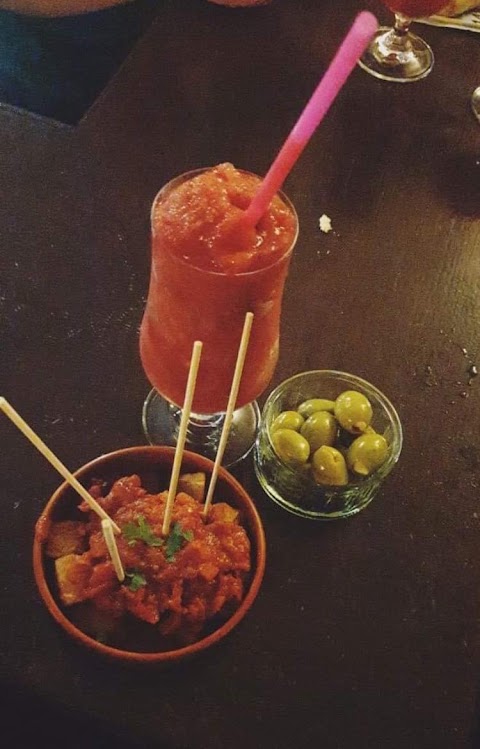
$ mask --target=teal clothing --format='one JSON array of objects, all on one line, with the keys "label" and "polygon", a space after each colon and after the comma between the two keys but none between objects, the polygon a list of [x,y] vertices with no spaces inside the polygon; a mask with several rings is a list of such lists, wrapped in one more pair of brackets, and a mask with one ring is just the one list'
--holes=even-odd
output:
[{"label": "teal clothing", "polygon": [[77,123],[121,64],[135,42],[153,19],[160,0],[137,0],[135,2],[96,12],[59,18],[42,18],[23,15],[7,11],[0,11],[0,102],[10,104],[70,124]]}]

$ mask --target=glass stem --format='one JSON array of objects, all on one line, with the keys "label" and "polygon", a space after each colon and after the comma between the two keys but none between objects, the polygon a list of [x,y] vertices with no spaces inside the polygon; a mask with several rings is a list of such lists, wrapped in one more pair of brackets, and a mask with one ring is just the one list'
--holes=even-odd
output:
[{"label": "glass stem", "polygon": [[412,22],[412,19],[400,13],[395,13],[395,22],[394,29],[397,36],[401,37],[405,37],[409,32],[410,27]]},{"label": "glass stem", "polygon": [[[200,447],[206,444],[213,446],[218,445],[225,415],[224,413],[206,414],[199,414],[191,412],[187,429],[187,440],[192,449]],[[170,416],[172,423],[172,433],[178,436],[182,414],[182,409],[171,403],[169,407]]]}]

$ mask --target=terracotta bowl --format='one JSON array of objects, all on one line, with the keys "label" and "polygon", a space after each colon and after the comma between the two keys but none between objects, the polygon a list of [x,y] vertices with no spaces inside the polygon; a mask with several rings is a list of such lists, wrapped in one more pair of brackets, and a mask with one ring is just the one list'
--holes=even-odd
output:
[{"label": "terracotta bowl", "polygon": [[[251,570],[245,589],[245,595],[240,605],[228,619],[193,643],[183,646],[162,648],[162,640],[159,634],[159,646],[144,652],[144,647],[136,651],[134,643],[126,649],[101,643],[85,632],[72,616],[71,609],[60,602],[55,576],[54,563],[45,553],[45,544],[51,522],[74,518],[81,499],[68,483],[63,483],[50,498],[36,525],[33,549],[33,564],[35,579],[41,596],[49,612],[66,633],[79,643],[104,656],[128,663],[158,664],[179,661],[201,652],[220,641],[235,628],[248,612],[258,594],[264,573],[266,553],[264,530],[258,513],[250,497],[236,479],[223,468],[218,477],[214,498],[228,503],[240,511],[240,517],[251,543]],[[144,487],[152,493],[167,489],[174,457],[174,449],[169,447],[142,446],[122,449],[99,457],[77,470],[75,475],[87,489],[95,478],[110,483],[123,476],[138,474]],[[182,463],[182,472],[205,472],[208,480],[213,468],[213,462],[197,454],[185,451]]]}]

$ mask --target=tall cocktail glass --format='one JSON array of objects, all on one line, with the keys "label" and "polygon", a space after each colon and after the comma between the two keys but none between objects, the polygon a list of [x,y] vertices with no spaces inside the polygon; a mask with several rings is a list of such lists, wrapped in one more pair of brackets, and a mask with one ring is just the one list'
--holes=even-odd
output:
[{"label": "tall cocktail glass", "polygon": [[[262,219],[257,230],[243,227],[238,221],[261,179],[245,171],[235,170],[248,184],[248,190],[235,192],[227,198],[235,204],[226,219],[206,186],[200,187],[198,177],[213,173],[213,169],[203,169],[183,174],[166,184],[157,195],[152,206],[152,257],[149,292],[140,332],[140,352],[144,370],[153,387],[143,406],[143,426],[147,438],[151,444],[176,444],[193,343],[196,339],[204,342],[185,447],[213,459],[216,454],[246,313],[253,312],[254,318],[228,443],[224,455],[224,464],[230,466],[242,459],[254,444],[260,412],[255,401],[270,383],[278,358],[281,302],[291,256],[298,234],[298,219],[294,208],[286,196],[279,193],[272,202],[278,208],[277,227],[271,221],[267,233],[274,243],[276,234],[282,235],[282,242],[270,256],[262,236]],[[213,248],[223,256],[219,267],[202,256]],[[222,165],[215,170],[227,168],[227,177],[232,165]]]},{"label": "tall cocktail glass", "polygon": [[411,82],[424,78],[432,69],[434,62],[433,52],[428,44],[421,38],[409,30],[414,19],[429,17],[445,6],[445,0],[382,0],[387,7],[395,14],[395,23],[393,27],[380,27],[365,52],[359,60],[359,65],[373,76],[385,80],[404,83]]}]

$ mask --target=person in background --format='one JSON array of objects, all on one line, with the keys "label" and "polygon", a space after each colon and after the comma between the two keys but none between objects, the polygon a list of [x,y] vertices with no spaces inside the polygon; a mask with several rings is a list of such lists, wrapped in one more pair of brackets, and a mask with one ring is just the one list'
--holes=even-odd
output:
[{"label": "person in background", "polygon": [[133,0],[0,0],[0,8],[26,14],[45,16],[53,16],[72,15],[82,13],[95,11],[126,3]]},{"label": "person in background", "polygon": [[153,19],[162,0],[0,0],[0,101],[68,124],[76,124],[96,98],[123,61],[134,44]]}]

